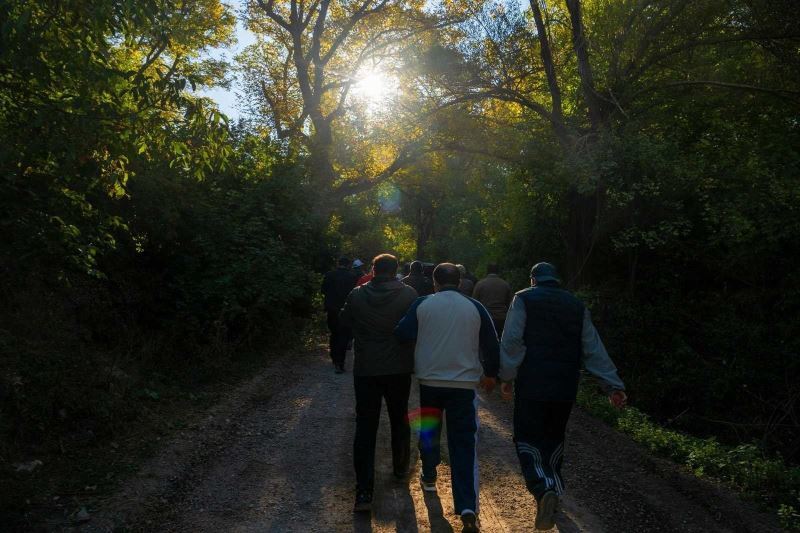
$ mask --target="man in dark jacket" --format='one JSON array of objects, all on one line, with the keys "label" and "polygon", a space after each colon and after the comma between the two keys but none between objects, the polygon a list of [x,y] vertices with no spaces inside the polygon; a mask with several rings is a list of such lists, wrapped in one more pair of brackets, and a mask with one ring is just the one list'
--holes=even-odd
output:
[{"label": "man in dark jacket", "polygon": [[580,300],[562,288],[555,268],[550,263],[538,263],[531,270],[531,287],[516,293],[507,316],[501,346],[501,391],[504,398],[510,399],[512,394],[511,380],[515,380],[513,389],[514,403],[513,423],[516,448],[526,486],[537,500],[536,529],[551,529],[554,525],[553,515],[565,486],[560,472],[563,459],[565,429],[577,394],[581,362],[598,380],[608,394],[612,405],[619,408],[625,405],[626,397],[623,384],[593,324],[588,310]]},{"label": "man in dark jacket", "polygon": [[408,276],[404,277],[401,281],[405,284],[415,289],[415,290],[420,297],[434,293],[434,289],[432,281],[423,274],[423,265],[421,261],[415,260],[410,264],[410,272]]},{"label": "man in dark jacket", "polygon": [[356,400],[356,430],[353,455],[357,484],[354,511],[368,511],[371,506],[374,481],[374,463],[376,440],[383,398],[386,402],[390,425],[394,476],[401,480],[405,478],[409,465],[410,428],[407,418],[411,376],[413,369],[413,347],[400,342],[393,334],[394,327],[417,298],[417,291],[395,279],[398,266],[396,258],[388,253],[376,257],[373,262],[374,277],[367,283],[354,289],[347,298],[340,316],[341,324],[351,328],[355,337],[354,383]]},{"label": "man in dark jacket", "polygon": [[509,305],[513,297],[513,292],[509,284],[498,275],[498,266],[494,264],[487,265],[487,276],[476,284],[473,292],[472,297],[481,302],[487,309],[490,313],[494,322],[498,334],[502,334]]},{"label": "man in dark jacket", "polygon": [[324,308],[327,314],[327,324],[330,332],[329,341],[329,351],[336,373],[343,373],[347,346],[351,334],[347,328],[340,327],[339,314],[347,296],[356,285],[357,277],[350,268],[349,258],[343,257],[338,260],[338,265],[336,269],[325,274],[321,289],[324,296]]}]

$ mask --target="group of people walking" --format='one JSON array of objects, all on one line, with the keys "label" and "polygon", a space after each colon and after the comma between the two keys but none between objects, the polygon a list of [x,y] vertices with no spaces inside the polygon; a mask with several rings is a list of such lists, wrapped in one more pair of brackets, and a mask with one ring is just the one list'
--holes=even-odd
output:
[{"label": "group of people walking", "polygon": [[514,400],[514,441],[524,481],[537,502],[536,529],[552,529],[559,498],[565,489],[561,471],[566,426],[577,392],[581,364],[600,381],[616,408],[626,405],[625,389],[583,303],[562,287],[555,268],[548,263],[538,263],[530,270],[531,286],[514,294],[495,266],[489,266],[487,277],[470,286],[458,264],[442,263],[434,268],[431,281],[424,274],[423,263],[412,262],[407,277],[397,276],[398,262],[394,256],[382,253],[372,261],[371,278],[361,284],[348,259],[340,258],[337,269],[326,274],[322,286],[330,331],[330,354],[337,372],[343,372],[348,342],[354,337],[353,371],[356,402],[356,430],[353,453],[356,481],[355,512],[369,511],[373,500],[375,447],[382,402],[386,402],[391,429],[393,475],[401,482],[408,477],[411,439],[408,404],[413,372],[419,384],[419,410],[431,424],[420,434],[421,484],[424,491],[436,492],[442,422],[446,422],[454,510],[461,518],[464,532],[478,532],[479,495],[477,439],[478,423],[477,388],[492,392],[500,379],[502,397]]}]

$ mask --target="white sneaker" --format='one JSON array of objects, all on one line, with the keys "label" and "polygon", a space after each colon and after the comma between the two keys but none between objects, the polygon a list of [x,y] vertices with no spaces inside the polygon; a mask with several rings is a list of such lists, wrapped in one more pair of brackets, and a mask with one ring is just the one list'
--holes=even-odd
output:
[{"label": "white sneaker", "polygon": [[423,491],[428,492],[437,492],[436,481],[435,479],[431,480],[427,480],[421,475],[420,480]]}]

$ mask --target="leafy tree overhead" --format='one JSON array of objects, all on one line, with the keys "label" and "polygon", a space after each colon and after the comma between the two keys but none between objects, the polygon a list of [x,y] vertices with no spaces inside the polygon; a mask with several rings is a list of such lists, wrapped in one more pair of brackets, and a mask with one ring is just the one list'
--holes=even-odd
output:
[{"label": "leafy tree overhead", "polygon": [[266,115],[275,135],[308,154],[309,179],[319,193],[315,208],[327,213],[346,196],[365,191],[389,179],[412,160],[424,146],[424,130],[413,124],[406,124],[385,148],[392,155],[378,158],[377,164],[355,171],[347,158],[358,157],[358,151],[343,150],[342,125],[349,113],[357,112],[352,103],[352,92],[364,70],[380,64],[384,66],[378,75],[389,75],[389,70],[396,67],[406,50],[444,22],[422,9],[424,2],[373,0],[342,2],[326,0],[308,2],[292,1],[253,1],[248,4],[248,26],[259,36],[259,42],[242,55],[240,68],[243,72],[250,104],[257,112]]},{"label": "leafy tree overhead", "polygon": [[234,18],[217,0],[200,0],[180,3],[151,1],[139,2],[104,2],[98,5],[81,2],[5,2],[0,9],[2,91],[0,95],[0,168],[4,225],[13,225],[14,232],[3,232],[7,243],[15,252],[7,264],[16,264],[16,257],[47,254],[57,271],[66,256],[73,265],[95,272],[97,254],[113,245],[115,232],[126,224],[112,213],[97,211],[97,204],[104,197],[123,198],[135,159],[146,159],[156,152],[169,153],[172,164],[200,178],[217,151],[226,151],[223,118],[205,102],[187,96],[186,85],[211,84],[221,79],[222,65],[201,57],[202,50],[229,42]]}]

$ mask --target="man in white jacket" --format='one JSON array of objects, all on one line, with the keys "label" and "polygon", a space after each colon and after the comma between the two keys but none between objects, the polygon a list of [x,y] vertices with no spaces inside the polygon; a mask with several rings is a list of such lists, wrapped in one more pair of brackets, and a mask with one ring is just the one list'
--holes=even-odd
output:
[{"label": "man in white jacket", "polygon": [[[422,412],[444,414],[447,422],[447,434],[455,512],[461,516],[464,525],[462,533],[478,532],[477,394],[476,389],[480,383],[489,393],[494,389],[499,366],[499,344],[491,317],[483,305],[459,292],[460,273],[455,264],[442,263],[433,271],[435,294],[417,299],[395,329],[395,334],[402,340],[415,341],[415,372],[420,384],[420,407]],[[437,466],[440,462],[439,438],[441,425],[437,423],[429,434],[420,436],[420,450],[422,465],[421,482],[425,491],[436,491]]]}]

